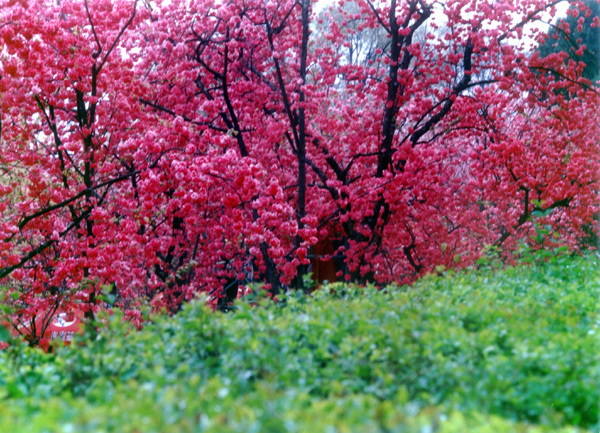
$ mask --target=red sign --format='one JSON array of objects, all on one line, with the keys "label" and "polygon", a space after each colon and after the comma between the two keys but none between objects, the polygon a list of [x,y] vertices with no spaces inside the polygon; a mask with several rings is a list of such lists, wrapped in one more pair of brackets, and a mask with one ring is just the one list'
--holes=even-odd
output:
[{"label": "red sign", "polygon": [[61,312],[55,315],[52,320],[45,334],[49,336],[50,340],[61,340],[65,342],[65,344],[70,344],[73,338],[75,333],[79,332],[82,328],[82,320],[83,314],[79,311],[74,311],[70,313]]},{"label": "red sign", "polygon": [[[38,312],[35,319],[18,327],[18,330],[13,328],[12,332],[14,337],[21,337],[29,341],[39,341],[38,345],[44,350],[48,350],[51,340],[58,340],[63,341],[67,346],[73,340],[75,333],[83,331],[82,321],[84,314],[78,310],[74,310],[70,312],[56,312],[52,318],[46,317],[46,312]],[[7,322],[6,327],[12,327]]]}]

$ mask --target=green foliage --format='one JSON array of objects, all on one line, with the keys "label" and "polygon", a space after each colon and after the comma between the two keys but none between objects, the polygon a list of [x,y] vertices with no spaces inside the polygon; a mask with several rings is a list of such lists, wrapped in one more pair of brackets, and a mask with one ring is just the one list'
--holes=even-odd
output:
[{"label": "green foliage", "polygon": [[333,283],[310,296],[295,292],[277,305],[265,298],[239,304],[231,314],[211,313],[200,301],[189,304],[174,318],[155,317],[153,324],[140,331],[122,323],[122,318],[115,315],[93,341],[58,349],[52,356],[20,345],[0,353],[0,394],[4,397],[0,418],[4,431],[19,432],[387,432],[582,432],[596,425],[600,400],[597,338],[598,260],[594,257],[574,258],[559,254],[532,261],[532,266],[450,273],[444,276],[427,276],[412,287],[364,288]]}]

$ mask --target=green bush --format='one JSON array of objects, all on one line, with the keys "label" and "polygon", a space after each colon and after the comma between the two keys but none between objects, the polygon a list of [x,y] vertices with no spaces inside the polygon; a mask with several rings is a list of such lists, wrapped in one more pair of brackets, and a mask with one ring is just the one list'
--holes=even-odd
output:
[{"label": "green bush", "polygon": [[107,329],[83,346],[62,347],[53,355],[16,345],[0,354],[0,395],[5,398],[0,410],[0,422],[6,432],[344,432],[578,432],[597,426],[600,396],[597,329],[598,263],[594,257],[572,258],[550,256],[527,267],[453,273],[443,276],[427,276],[412,287],[377,289],[332,284],[308,297],[293,293],[277,305],[265,300],[257,306],[240,302],[230,314],[211,313],[199,302],[193,302],[174,318],[158,317],[141,332],[121,323],[121,317],[113,316]]}]

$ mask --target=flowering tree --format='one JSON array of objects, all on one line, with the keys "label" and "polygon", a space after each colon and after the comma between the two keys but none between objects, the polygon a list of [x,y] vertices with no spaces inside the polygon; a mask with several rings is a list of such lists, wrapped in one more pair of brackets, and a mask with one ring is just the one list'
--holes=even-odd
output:
[{"label": "flowering tree", "polygon": [[[336,113],[338,118],[328,115],[317,134],[325,136],[317,139],[338,186],[349,198],[334,209],[345,223],[343,232],[350,269],[377,280],[409,280],[439,264],[472,263],[486,245],[499,245],[532,234],[532,212],[553,214],[548,219],[574,247],[583,221],[589,221],[594,208],[597,136],[592,116],[598,93],[586,90],[589,82],[581,77],[582,65],[572,62],[566,66],[554,59],[530,56],[523,40],[526,25],[554,5],[541,2],[445,2],[446,21],[443,35],[435,35],[434,5],[419,1],[378,5],[365,0],[360,14],[348,15],[345,23],[362,19],[362,28],[384,27],[390,42],[387,50],[380,50],[371,67],[336,63],[338,80],[345,79],[345,86],[337,90],[346,104],[340,106],[336,97],[324,113]],[[545,73],[541,79],[533,71],[561,71],[562,80]],[[333,26],[331,38],[344,39],[344,29]],[[339,143],[341,130],[345,146],[327,147],[327,143]],[[415,41],[419,31],[425,31],[424,43]],[[559,88],[579,97],[565,99]],[[569,137],[579,135],[574,148]]]},{"label": "flowering tree", "polygon": [[132,217],[136,171],[129,161],[133,154],[124,144],[138,134],[135,125],[137,102],[130,92],[134,91],[131,61],[123,55],[120,44],[124,33],[138,21],[137,3],[104,1],[90,5],[86,2],[37,2],[3,2],[0,23],[1,42],[3,57],[0,85],[2,120],[1,140],[2,188],[2,251],[0,255],[0,276],[4,277],[17,309],[16,321],[35,323],[36,315],[50,316],[59,306],[77,301],[85,302],[88,316],[92,316],[100,284],[109,282],[125,287],[134,284],[140,252],[131,240],[138,228]]},{"label": "flowering tree", "polygon": [[[597,212],[597,87],[581,75],[585,65],[558,53],[541,58],[527,45],[545,36],[531,24],[554,12],[557,1],[448,1],[443,4],[420,0],[374,2],[357,0],[350,8],[342,4],[327,18],[328,32],[310,32],[315,20],[309,0],[282,0],[174,1],[160,7],[134,1],[49,1],[35,3],[4,1],[0,10],[0,37],[3,59],[0,71],[0,152],[1,176],[0,274],[17,309],[15,320],[25,320],[79,303],[90,317],[103,297],[124,308],[138,322],[146,306],[173,310],[200,291],[210,292],[214,305],[225,307],[251,275],[275,295],[285,286],[302,288],[312,245],[331,239],[345,264],[337,273],[347,279],[406,283],[437,266],[471,265],[491,244],[512,252],[518,241],[535,235],[535,221],[551,225],[565,245],[576,249]],[[354,48],[362,33],[378,36],[364,57]],[[585,15],[585,3],[571,5]]]}]

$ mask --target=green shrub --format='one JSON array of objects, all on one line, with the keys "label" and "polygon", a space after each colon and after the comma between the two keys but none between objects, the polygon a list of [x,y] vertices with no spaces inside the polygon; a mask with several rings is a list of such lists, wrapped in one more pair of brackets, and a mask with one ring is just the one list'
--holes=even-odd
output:
[{"label": "green shrub", "polygon": [[0,421],[7,432],[322,432],[577,432],[596,426],[600,399],[597,332],[598,264],[594,257],[570,258],[553,256],[530,266],[426,277],[411,287],[390,287],[382,291],[333,283],[309,297],[293,293],[278,305],[262,299],[257,306],[239,302],[231,314],[211,313],[199,302],[193,302],[174,318],[156,317],[153,324],[140,331],[121,323],[119,315],[112,318],[109,326],[92,341],[59,349],[56,354],[46,354],[34,349],[14,347],[0,354],[0,393],[5,400],[0,410]]}]

